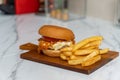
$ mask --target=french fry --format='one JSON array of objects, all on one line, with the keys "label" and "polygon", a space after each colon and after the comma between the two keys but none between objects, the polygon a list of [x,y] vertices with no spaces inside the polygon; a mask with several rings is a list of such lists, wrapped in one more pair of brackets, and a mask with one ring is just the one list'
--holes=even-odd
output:
[{"label": "french fry", "polygon": [[72,52],[72,48],[73,49],[71,45],[70,47],[66,47],[61,49],[60,51],[63,52]]},{"label": "french fry", "polygon": [[97,46],[91,46],[87,48],[84,49],[99,49],[99,47]]},{"label": "french fry", "polygon": [[86,56],[81,56],[77,57],[77,56],[73,59],[70,58],[70,60],[68,60],[68,64],[72,65],[76,65],[81,64],[85,62],[98,55],[99,55],[99,50],[94,50],[92,53]]},{"label": "french fry", "polygon": [[66,56],[71,56],[72,54],[72,52],[71,51],[67,52],[69,51],[65,52],[62,53]]},{"label": "french fry", "polygon": [[94,56],[94,57],[89,59],[81,64],[83,66],[89,66],[99,61],[100,59],[101,61],[101,55],[96,55],[98,56]]},{"label": "french fry", "polygon": [[68,60],[68,64],[73,65],[77,65],[83,63],[85,56],[78,56],[80,57],[75,57],[77,58],[70,60],[72,59]]},{"label": "french fry", "polygon": [[76,55],[86,55],[91,53],[96,49],[83,49],[81,50],[77,50],[73,53]]},{"label": "french fry", "polygon": [[77,56],[73,55],[71,55],[70,58],[72,60],[77,59]]},{"label": "french fry", "polygon": [[97,41],[93,41],[88,43],[82,47],[80,48],[84,48],[82,49],[87,48],[95,46],[95,47],[99,47],[99,45],[100,45],[102,41],[100,40],[95,40]]},{"label": "french fry", "polygon": [[63,54],[60,54],[60,58],[63,60],[69,60],[69,58]]},{"label": "french fry", "polygon": [[38,45],[31,43],[28,43],[21,45],[19,48],[23,50],[37,50],[38,49]]},{"label": "french fry", "polygon": [[109,48],[101,49],[99,49],[99,47],[102,41],[103,37],[101,36],[94,36],[87,38],[81,41],[76,44],[69,47],[62,48],[61,51],[62,52],[60,56],[60,58],[62,58],[64,60],[68,61],[68,64],[71,65],[78,65],[80,64],[82,66],[89,66],[95,63],[100,60],[101,60],[101,55],[107,53],[109,50]]},{"label": "french fry", "polygon": [[94,50],[93,52],[85,57],[83,61],[84,62],[95,56],[97,56],[99,54],[99,50]]},{"label": "french fry", "polygon": [[79,55],[75,56],[77,55],[71,55],[70,58],[70,60],[76,60],[84,57],[85,59],[86,55],[78,56]]},{"label": "french fry", "polygon": [[90,42],[98,40],[102,40],[104,38],[101,36],[93,36],[88,38],[87,38],[79,42],[73,46],[73,52],[85,45]]},{"label": "french fry", "polygon": [[100,54],[104,54],[108,52],[109,50],[109,48],[105,48],[105,49],[100,50]]}]

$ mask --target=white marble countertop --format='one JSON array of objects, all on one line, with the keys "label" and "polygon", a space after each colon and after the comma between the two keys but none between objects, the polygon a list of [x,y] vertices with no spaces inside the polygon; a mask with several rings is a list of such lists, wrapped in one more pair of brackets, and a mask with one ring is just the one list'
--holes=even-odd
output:
[{"label": "white marble countertop", "polygon": [[0,80],[120,80],[120,57],[118,57],[112,61],[107,64],[96,71],[89,75],[86,75],[84,74],[71,71],[47,65],[26,60],[21,59],[20,56],[20,54],[24,51],[19,50],[19,45],[23,44],[27,42],[37,43],[37,39],[41,37],[39,36],[37,32],[40,27],[41,26],[45,24],[51,24],[63,26],[72,29],[75,34],[76,38],[76,42],[90,36],[97,35],[101,35],[105,38],[104,39],[101,46],[99,47],[104,48],[110,48],[110,50],[116,51],[120,52],[120,29],[118,26],[114,26],[114,25],[106,21],[104,21],[97,19],[89,18],[82,20],[78,20],[67,22],[63,22],[45,17],[43,16],[37,16],[33,14],[26,14],[24,15],[15,16],[11,15],[0,15]]}]

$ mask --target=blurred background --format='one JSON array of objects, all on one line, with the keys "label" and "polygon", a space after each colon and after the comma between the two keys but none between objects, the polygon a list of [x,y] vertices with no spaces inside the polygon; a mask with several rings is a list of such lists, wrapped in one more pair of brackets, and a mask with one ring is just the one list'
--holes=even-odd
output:
[{"label": "blurred background", "polygon": [[[35,12],[40,13],[45,13],[46,9],[45,5],[51,4],[51,5],[48,6],[48,8],[53,8],[56,4],[59,5],[60,5],[61,2],[59,1],[63,1],[67,4],[63,6],[65,7],[63,8],[69,7],[69,10],[73,11],[75,13],[81,14],[82,12],[82,15],[89,17],[93,17],[102,19],[110,21],[113,21],[118,20],[118,15],[119,17],[118,11],[118,7],[119,3],[118,0],[4,0],[0,0],[0,10],[4,11],[3,12],[3,13],[8,14],[22,14]],[[64,9],[64,12],[71,12],[66,9]],[[59,12],[61,11],[57,9],[58,13]],[[53,4],[52,6],[52,2],[53,1],[54,6]],[[58,1],[58,3],[55,2]],[[50,11],[48,10],[47,10],[48,12]],[[53,14],[55,13],[53,12],[52,12]]]}]

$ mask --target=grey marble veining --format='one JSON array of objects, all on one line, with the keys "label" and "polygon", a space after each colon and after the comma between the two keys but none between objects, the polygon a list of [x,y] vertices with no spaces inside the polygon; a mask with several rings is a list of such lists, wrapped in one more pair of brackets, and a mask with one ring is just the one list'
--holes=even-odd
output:
[{"label": "grey marble veining", "polygon": [[75,34],[76,38],[76,42],[81,40],[87,37],[97,35],[101,35],[105,38],[104,39],[101,46],[99,47],[104,48],[109,48],[112,50],[120,52],[120,28],[107,21],[104,21],[99,19],[91,18],[87,18],[83,20],[77,20],[68,22],[64,22],[53,19],[43,16],[37,16],[33,14],[27,14],[23,15],[15,15],[17,16],[11,15],[0,15],[0,61],[0,80],[120,80],[120,75],[119,77],[120,71],[120,57],[117,58],[104,66],[93,73],[89,75],[87,75],[59,68],[42,64],[26,60],[20,59],[20,54],[25,51],[21,51],[18,46],[27,42],[31,42],[36,44],[38,39],[40,38],[40,35],[38,34],[38,30],[42,25],[47,24],[51,24],[58,25],[72,29]]}]

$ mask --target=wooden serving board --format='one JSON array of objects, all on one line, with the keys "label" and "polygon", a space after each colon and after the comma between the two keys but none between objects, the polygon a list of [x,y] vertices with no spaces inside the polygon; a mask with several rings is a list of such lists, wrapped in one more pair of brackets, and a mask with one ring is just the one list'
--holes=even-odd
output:
[{"label": "wooden serving board", "polygon": [[81,65],[77,65],[73,66],[68,64],[67,61],[65,61],[59,58],[55,58],[44,55],[40,53],[36,53],[38,52],[34,50],[35,51],[31,51],[24,53],[23,53],[19,56],[23,59],[26,59],[32,61],[41,63],[54,66],[59,67],[61,68],[70,70],[86,74],[89,74],[95,71],[99,68],[103,66],[107,63],[109,62],[118,56],[120,54],[118,52],[110,51],[107,53],[103,55],[102,54],[102,59],[96,63],[90,66],[86,67],[82,67]]}]

